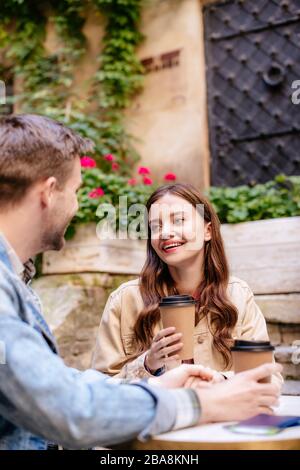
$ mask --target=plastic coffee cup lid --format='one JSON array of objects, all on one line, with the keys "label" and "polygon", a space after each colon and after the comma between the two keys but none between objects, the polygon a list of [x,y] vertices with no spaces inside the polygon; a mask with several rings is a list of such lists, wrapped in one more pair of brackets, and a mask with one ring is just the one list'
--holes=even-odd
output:
[{"label": "plastic coffee cup lid", "polygon": [[234,345],[231,349],[231,351],[240,351],[251,352],[272,351],[276,348],[274,348],[269,341],[253,341],[239,340],[235,340]]},{"label": "plastic coffee cup lid", "polygon": [[169,307],[184,306],[190,304],[196,304],[195,300],[192,296],[188,295],[173,295],[171,296],[163,297],[160,302],[159,305],[161,307]]}]

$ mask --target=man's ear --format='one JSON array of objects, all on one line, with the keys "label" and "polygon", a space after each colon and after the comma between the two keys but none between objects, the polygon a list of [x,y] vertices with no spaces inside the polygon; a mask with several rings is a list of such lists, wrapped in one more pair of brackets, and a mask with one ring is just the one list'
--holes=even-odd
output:
[{"label": "man's ear", "polygon": [[43,207],[50,207],[52,204],[55,191],[57,188],[57,179],[54,177],[49,177],[49,178],[43,181],[40,186],[40,191],[41,203]]},{"label": "man's ear", "polygon": [[209,222],[204,224],[204,240],[206,241],[210,241],[212,236],[211,231],[211,222]]}]

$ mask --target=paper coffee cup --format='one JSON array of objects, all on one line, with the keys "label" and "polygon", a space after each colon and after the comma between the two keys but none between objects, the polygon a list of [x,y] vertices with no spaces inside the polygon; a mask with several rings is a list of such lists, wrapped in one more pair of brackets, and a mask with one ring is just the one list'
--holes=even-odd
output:
[{"label": "paper coffee cup", "polygon": [[172,296],[164,297],[159,304],[163,328],[174,327],[176,328],[176,333],[182,333],[182,337],[181,341],[183,344],[182,350],[177,353],[179,356],[181,361],[188,362],[193,362],[194,349],[193,346],[193,339],[195,323],[195,307],[196,301],[190,295],[174,295]]},{"label": "paper coffee cup", "polygon": [[[235,340],[234,346],[231,349],[233,364],[234,372],[237,373],[252,369],[264,364],[273,362],[273,356],[274,346],[271,345],[269,341],[257,341]],[[271,381],[271,377],[267,377],[259,381],[266,383]]]}]

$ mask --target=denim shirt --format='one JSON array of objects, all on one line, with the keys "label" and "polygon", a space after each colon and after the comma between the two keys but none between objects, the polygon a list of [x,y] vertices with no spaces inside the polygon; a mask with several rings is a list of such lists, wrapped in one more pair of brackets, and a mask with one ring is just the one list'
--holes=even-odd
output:
[{"label": "denim shirt", "polygon": [[176,392],[151,387],[145,382],[130,384],[117,384],[110,380],[103,374],[92,369],[82,372],[66,366],[58,354],[56,342],[41,312],[38,298],[13,270],[4,241],[0,236],[0,345],[5,354],[0,355],[0,450],[47,449],[48,442],[55,442],[67,448],[85,448],[99,445],[104,446],[127,441],[137,436],[142,439],[171,429],[176,421]]}]

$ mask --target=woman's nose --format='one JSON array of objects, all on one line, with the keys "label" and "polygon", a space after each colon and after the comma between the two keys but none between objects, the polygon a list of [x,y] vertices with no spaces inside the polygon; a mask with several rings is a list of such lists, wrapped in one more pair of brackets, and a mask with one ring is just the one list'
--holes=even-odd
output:
[{"label": "woman's nose", "polygon": [[174,237],[174,231],[172,227],[171,228],[171,224],[167,223],[162,226],[161,233],[161,239],[167,239],[172,238],[173,235]]}]

